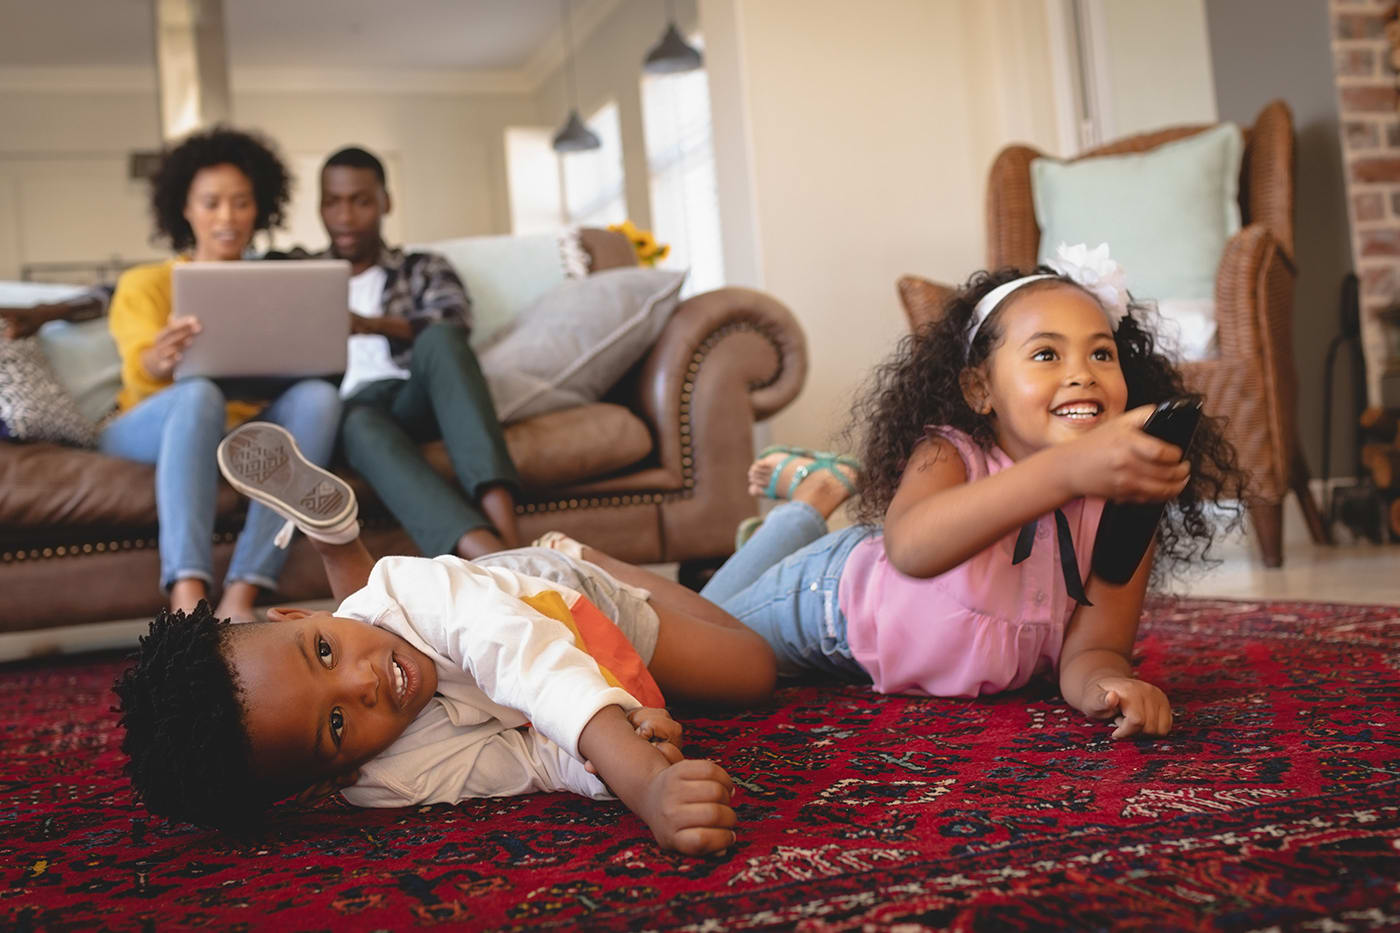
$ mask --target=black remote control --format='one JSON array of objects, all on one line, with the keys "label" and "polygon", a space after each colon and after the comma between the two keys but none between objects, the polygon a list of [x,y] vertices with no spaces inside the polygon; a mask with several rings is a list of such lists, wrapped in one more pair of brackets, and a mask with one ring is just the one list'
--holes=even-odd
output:
[{"label": "black remote control", "polygon": [[[1092,558],[1092,572],[1108,583],[1123,584],[1132,578],[1147,552],[1166,506],[1166,502],[1126,503],[1111,501],[1106,504],[1100,521]],[[1200,420],[1203,400],[1198,394],[1173,398],[1159,404],[1142,428],[1145,433],[1181,447],[1184,457]]]}]

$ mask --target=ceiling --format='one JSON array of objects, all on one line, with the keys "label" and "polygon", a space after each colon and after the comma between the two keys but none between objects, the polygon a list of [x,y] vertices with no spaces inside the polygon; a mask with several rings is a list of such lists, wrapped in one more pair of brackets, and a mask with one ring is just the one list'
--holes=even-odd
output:
[{"label": "ceiling", "polygon": [[[242,69],[277,68],[398,69],[500,72],[523,70],[547,45],[557,45],[562,14],[559,0],[237,0],[223,0],[230,68]],[[154,67],[151,0],[0,0],[0,67]],[[575,42],[580,38],[582,22],[597,4],[588,0],[571,0]]]}]

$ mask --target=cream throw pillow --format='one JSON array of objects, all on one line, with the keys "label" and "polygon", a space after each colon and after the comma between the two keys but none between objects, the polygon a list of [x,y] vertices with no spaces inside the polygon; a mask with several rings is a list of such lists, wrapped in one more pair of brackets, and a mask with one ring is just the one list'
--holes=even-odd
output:
[{"label": "cream throw pillow", "polygon": [[584,278],[565,281],[521,312],[505,334],[479,355],[501,422],[508,422],[599,400],[655,342],[679,302],[679,292],[687,272],[638,267],[610,269]]}]

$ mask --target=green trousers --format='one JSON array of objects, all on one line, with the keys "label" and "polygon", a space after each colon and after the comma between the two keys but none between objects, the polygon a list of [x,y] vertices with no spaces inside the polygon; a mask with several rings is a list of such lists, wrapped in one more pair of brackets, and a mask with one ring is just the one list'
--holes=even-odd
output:
[{"label": "green trousers", "polygon": [[[476,504],[485,488],[499,484],[518,494],[519,478],[508,452],[487,385],[464,328],[440,324],[427,327],[414,341],[408,379],[386,379],[367,384],[345,402],[341,437],[347,461],[372,487],[426,557],[453,553],[460,537],[468,531],[492,525]],[[429,467],[418,445],[440,438],[444,443],[460,487],[455,487]]]}]

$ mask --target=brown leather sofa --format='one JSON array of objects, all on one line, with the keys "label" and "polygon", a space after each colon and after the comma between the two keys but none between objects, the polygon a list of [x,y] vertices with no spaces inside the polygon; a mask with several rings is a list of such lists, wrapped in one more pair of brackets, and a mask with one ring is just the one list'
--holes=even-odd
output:
[{"label": "brown leather sofa", "polygon": [[[751,428],[795,399],[806,377],[805,337],[793,316],[781,303],[752,289],[724,288],[689,298],[680,305],[653,348],[603,401],[507,425],[505,436],[526,488],[517,508],[525,540],[556,528],[633,563],[680,562],[684,577],[729,555],[736,523],[756,510],[746,490],[745,471],[753,453]],[[51,445],[0,443],[0,635],[153,615],[165,602],[158,585],[153,467],[82,450]],[[412,544],[361,480],[339,467],[360,493],[364,540],[373,554],[416,553]],[[277,599],[294,602],[330,595],[318,558],[300,536],[292,546]],[[247,503],[221,485],[215,539],[216,575],[224,572]],[[619,234],[585,229],[583,241],[595,271],[635,263],[629,242]],[[448,477],[452,476],[440,441],[425,448],[431,461]]]}]

